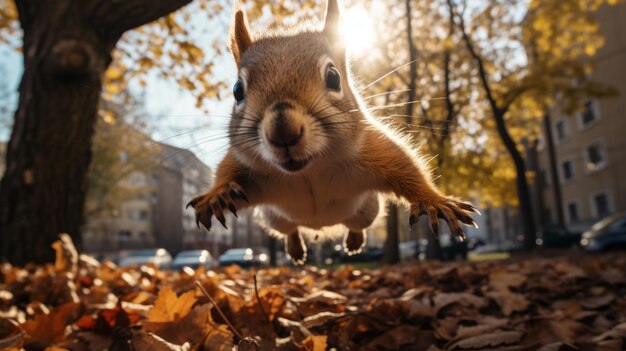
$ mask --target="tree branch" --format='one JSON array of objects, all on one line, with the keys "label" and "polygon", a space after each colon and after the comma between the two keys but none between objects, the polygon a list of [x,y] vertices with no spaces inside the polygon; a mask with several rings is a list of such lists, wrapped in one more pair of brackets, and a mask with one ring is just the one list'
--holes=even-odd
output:
[{"label": "tree branch", "polygon": [[[412,17],[411,0],[405,0],[406,20],[406,28],[407,42],[409,53],[410,67],[408,93],[408,101],[414,101],[416,94],[417,66],[417,51],[413,39],[413,30]],[[406,107],[407,123],[411,126],[412,121],[410,116],[413,114],[413,104],[407,104]]]},{"label": "tree branch", "polygon": [[449,8],[453,15],[453,22],[455,17],[459,18],[459,27],[465,43],[468,50],[473,59],[477,64],[479,72],[479,77],[490,105],[495,114],[503,114],[507,111],[503,107],[499,106],[492,91],[491,85],[489,79],[482,57],[477,52],[467,32],[463,16],[455,15],[454,6],[451,0],[446,0]]},{"label": "tree branch", "polygon": [[149,23],[169,14],[190,3],[193,0],[100,0],[98,1],[92,1],[90,13],[94,22],[97,23],[97,26],[103,28],[112,35],[115,40],[121,36],[124,32]]}]

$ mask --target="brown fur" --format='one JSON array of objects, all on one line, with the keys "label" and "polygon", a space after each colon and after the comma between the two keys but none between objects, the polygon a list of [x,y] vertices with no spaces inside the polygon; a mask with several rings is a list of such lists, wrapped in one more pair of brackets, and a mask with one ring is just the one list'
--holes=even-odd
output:
[{"label": "brown fur", "polygon": [[[436,233],[440,217],[447,222],[455,235],[464,236],[458,222],[474,224],[470,214],[476,210],[471,205],[441,194],[432,183],[429,170],[416,150],[400,136],[364,110],[362,100],[353,91],[353,83],[345,55],[345,46],[339,39],[339,8],[336,0],[329,0],[326,22],[322,30],[288,33],[252,40],[242,10],[236,13],[232,33],[232,49],[245,95],[244,100],[234,105],[229,129],[230,150],[217,169],[215,185],[210,191],[193,199],[189,204],[195,208],[197,219],[208,229],[213,215],[224,225],[224,213],[249,206],[263,205],[269,229],[281,232],[287,240],[287,248],[294,262],[302,263],[307,255],[298,227],[320,229],[340,223],[350,229],[345,241],[346,249],[352,254],[360,251],[365,240],[364,229],[371,224],[379,210],[376,193],[386,194],[411,205],[411,225],[422,215],[427,215]],[[341,90],[329,90],[326,83],[327,65],[334,64],[341,76]],[[298,141],[288,146],[272,142],[274,135],[284,135],[286,130],[290,136],[300,134]],[[295,171],[282,169],[291,162],[305,165]]]}]

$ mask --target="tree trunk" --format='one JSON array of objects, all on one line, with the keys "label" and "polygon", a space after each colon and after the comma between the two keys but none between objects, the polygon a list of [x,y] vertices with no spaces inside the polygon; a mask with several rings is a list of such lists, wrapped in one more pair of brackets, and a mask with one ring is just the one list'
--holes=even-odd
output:
[{"label": "tree trunk", "polygon": [[186,4],[191,0],[158,1],[150,0],[15,0],[23,33],[24,71],[19,90],[20,96],[6,158],[6,172],[0,184],[0,258],[16,264],[49,262],[54,256],[50,246],[61,232],[68,232],[78,247],[81,243],[80,228],[83,218],[87,171],[91,160],[91,144],[97,113],[97,106],[101,91],[102,75],[112,60],[110,54],[121,35],[129,29],[156,19]]},{"label": "tree trunk", "polygon": [[557,227],[564,229],[565,227],[565,220],[562,197],[561,188],[558,174],[557,159],[551,125],[552,126],[550,113],[546,112],[543,119],[546,139],[546,143],[548,159],[554,199],[554,206],[557,216]]},{"label": "tree trunk", "polygon": [[533,249],[535,245],[536,229],[536,225],[532,209],[532,204],[530,195],[530,191],[526,177],[526,168],[524,160],[515,143],[506,129],[503,112],[494,111],[494,116],[496,123],[498,133],[513,161],[516,172],[516,181],[518,196],[520,212],[522,219],[522,226],[524,233],[524,248],[529,251]]},{"label": "tree trunk", "polygon": [[400,259],[399,246],[399,239],[398,216],[398,205],[391,203],[388,206],[387,231],[387,237],[385,242],[384,249],[383,262],[386,264],[393,264],[398,263]]}]

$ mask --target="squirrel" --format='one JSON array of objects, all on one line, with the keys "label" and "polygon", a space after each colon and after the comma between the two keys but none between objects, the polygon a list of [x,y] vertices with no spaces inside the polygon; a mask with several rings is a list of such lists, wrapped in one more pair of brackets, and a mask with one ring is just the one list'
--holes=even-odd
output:
[{"label": "squirrel", "polygon": [[379,194],[410,205],[409,226],[414,225],[420,216],[427,215],[433,233],[438,233],[439,219],[446,221],[453,235],[465,238],[460,223],[476,226],[471,214],[478,210],[471,204],[440,193],[433,184],[430,171],[417,149],[400,135],[368,113],[363,100],[355,89],[355,83],[350,71],[345,45],[340,33],[341,11],[337,0],[328,0],[323,28],[301,30],[295,33],[281,33],[252,39],[245,14],[241,9],[236,10],[230,36],[231,48],[238,71],[238,79],[233,88],[235,101],[228,129],[229,149],[217,168],[214,185],[209,191],[192,199],[187,206],[195,209],[196,223],[210,230],[213,215],[226,228],[225,215],[228,211],[236,216],[239,209],[260,206],[267,226],[284,237],[287,252],[295,264],[303,264],[306,258],[306,247],[301,232],[307,228],[318,230],[340,224],[347,228],[343,247],[349,255],[359,253],[366,244],[365,230],[379,214]]}]

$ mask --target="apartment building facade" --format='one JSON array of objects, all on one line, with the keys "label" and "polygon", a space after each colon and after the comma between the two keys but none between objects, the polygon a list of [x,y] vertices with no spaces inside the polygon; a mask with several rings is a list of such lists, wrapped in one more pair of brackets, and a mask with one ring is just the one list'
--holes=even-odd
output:
[{"label": "apartment building facade", "polygon": [[[598,53],[594,60],[595,70],[589,79],[609,85],[617,90],[617,97],[593,99],[584,102],[584,109],[573,114],[564,114],[555,108],[552,112],[552,133],[554,137],[559,184],[562,194],[562,205],[566,226],[571,230],[584,230],[598,220],[614,213],[626,210],[626,120],[626,4],[601,8],[597,14],[601,32],[605,37],[605,45]],[[540,214],[540,224],[549,225],[556,222],[556,204],[546,147],[539,153],[539,163],[543,213]]]}]

